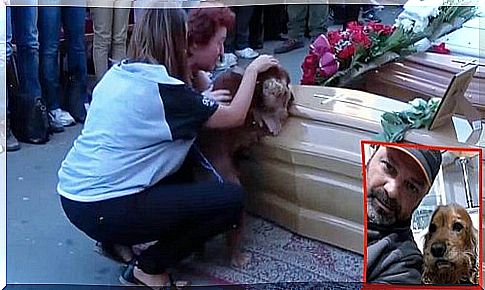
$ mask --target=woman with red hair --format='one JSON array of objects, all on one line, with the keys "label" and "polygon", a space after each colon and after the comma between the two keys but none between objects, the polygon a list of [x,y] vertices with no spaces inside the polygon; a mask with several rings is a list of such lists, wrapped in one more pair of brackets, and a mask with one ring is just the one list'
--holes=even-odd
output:
[{"label": "woman with red hair", "polygon": [[236,17],[230,8],[222,6],[217,7],[212,4],[202,4],[210,6],[200,6],[199,8],[191,9],[188,18],[188,62],[189,68],[192,74],[192,83],[195,89],[201,92],[205,91],[208,95],[220,103],[226,103],[230,102],[232,97],[228,95],[229,91],[225,90],[210,91],[211,87],[211,82],[208,76],[207,72],[214,70],[218,61],[224,54],[224,43],[226,39],[228,31],[231,31],[235,25]]},{"label": "woman with red hair", "polygon": [[[211,6],[192,9],[189,14],[188,23],[188,46],[189,44],[188,59],[189,65],[193,78],[193,84],[196,89],[200,91],[208,90],[210,86],[210,81],[206,73],[214,70],[217,63],[220,58],[224,57],[224,43],[228,32],[232,30],[235,24],[235,14],[227,7],[209,7]],[[213,92],[213,95],[216,100],[221,101],[220,96],[224,98],[222,92]]]}]

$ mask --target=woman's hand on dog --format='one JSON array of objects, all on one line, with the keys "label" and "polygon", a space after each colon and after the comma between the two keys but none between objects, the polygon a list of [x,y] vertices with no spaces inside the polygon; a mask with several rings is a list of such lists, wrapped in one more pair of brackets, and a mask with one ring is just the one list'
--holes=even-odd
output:
[{"label": "woman's hand on dog", "polygon": [[247,70],[255,70],[256,73],[260,73],[265,71],[274,66],[280,65],[279,64],[279,62],[274,56],[270,55],[260,55],[260,56],[250,63],[246,69]]},{"label": "woman's hand on dog", "polygon": [[229,90],[225,89],[212,90],[212,86],[208,91],[206,91],[208,95],[218,103],[222,105],[226,105],[226,106],[230,104],[233,98]]}]

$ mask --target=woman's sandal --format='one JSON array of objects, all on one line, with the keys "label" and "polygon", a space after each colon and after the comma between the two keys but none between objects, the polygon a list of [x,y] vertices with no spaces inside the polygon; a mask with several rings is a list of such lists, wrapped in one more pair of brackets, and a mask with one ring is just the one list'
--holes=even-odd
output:
[{"label": "woman's sandal", "polygon": [[102,255],[119,263],[126,264],[127,264],[133,259],[134,255],[130,247],[116,244],[110,244],[106,243],[96,242],[96,252],[97,252]]},{"label": "woman's sandal", "polygon": [[172,276],[173,275],[168,274],[169,280],[165,285],[159,285],[155,286],[153,285],[149,285],[142,281],[136,278],[134,274],[135,266],[136,263],[133,261],[128,264],[128,265],[122,273],[119,278],[120,282],[125,285],[130,286],[143,286],[148,287],[152,289],[179,289],[185,287],[190,286],[190,281],[175,281]]}]

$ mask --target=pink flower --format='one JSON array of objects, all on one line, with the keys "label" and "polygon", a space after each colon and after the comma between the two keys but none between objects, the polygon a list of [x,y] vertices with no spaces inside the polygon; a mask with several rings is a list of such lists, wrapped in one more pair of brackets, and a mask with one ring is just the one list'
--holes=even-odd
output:
[{"label": "pink flower", "polygon": [[323,77],[327,77],[331,76],[337,72],[338,70],[338,63],[336,58],[334,54],[330,52],[325,52],[320,59],[319,65],[320,69],[320,75]]},{"label": "pink flower", "polygon": [[328,52],[332,51],[332,47],[329,42],[329,40],[324,36],[326,35],[320,34],[310,46],[311,51],[317,55],[320,56],[325,53]]}]

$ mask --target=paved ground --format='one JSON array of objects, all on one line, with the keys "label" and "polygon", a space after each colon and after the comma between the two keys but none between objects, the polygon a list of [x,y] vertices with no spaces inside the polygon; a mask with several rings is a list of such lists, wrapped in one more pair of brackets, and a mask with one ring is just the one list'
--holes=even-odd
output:
[{"label": "paved ground", "polygon": [[[53,283],[117,285],[120,266],[109,260],[96,254],[94,250],[94,243],[70,224],[62,211],[56,191],[57,177],[57,171],[63,158],[82,129],[81,124],[67,129],[64,133],[53,135],[49,143],[42,145],[22,144],[22,149],[17,152],[8,153],[7,164],[7,283]],[[298,83],[301,74],[300,69],[301,62],[308,49],[307,47],[285,54],[278,56],[283,66],[289,70],[293,83]],[[393,22],[395,15],[395,7],[382,14],[388,18],[386,22]],[[270,52],[278,42],[266,42],[264,52]]]}]

